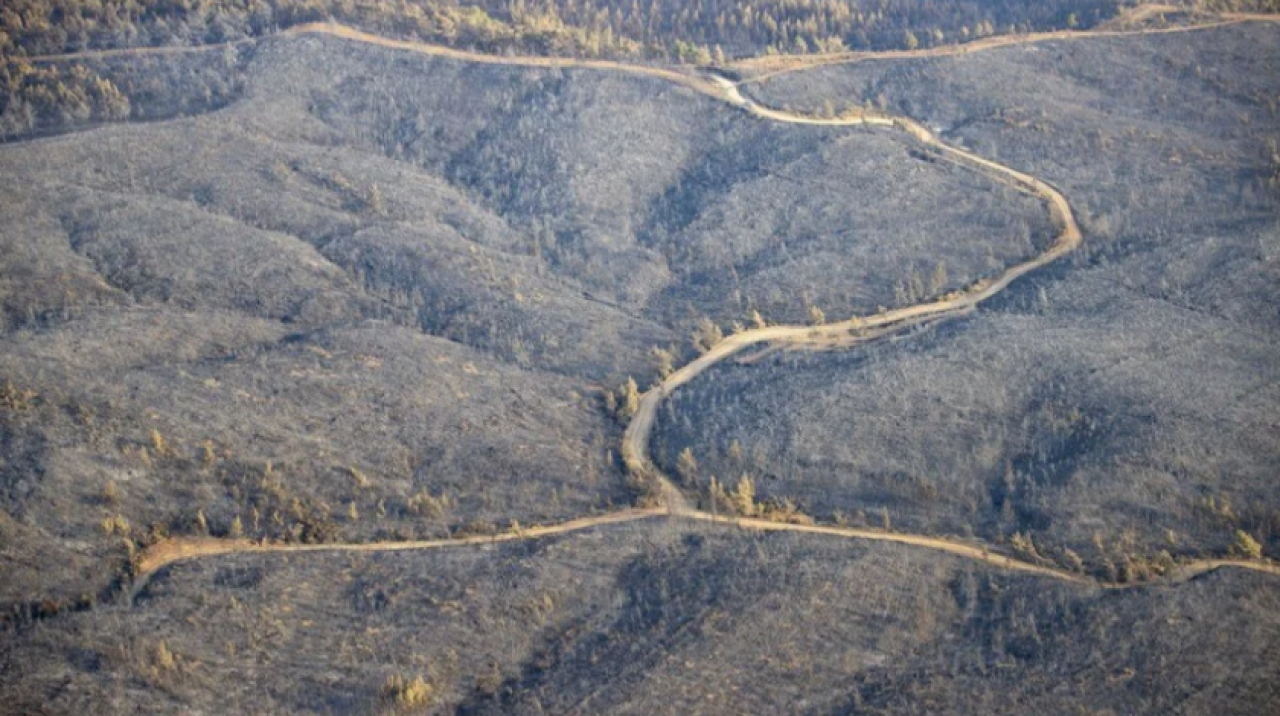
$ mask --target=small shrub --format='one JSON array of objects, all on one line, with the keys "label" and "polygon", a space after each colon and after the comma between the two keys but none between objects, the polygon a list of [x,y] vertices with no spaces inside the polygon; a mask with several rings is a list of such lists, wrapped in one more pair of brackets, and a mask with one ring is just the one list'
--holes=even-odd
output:
[{"label": "small shrub", "polygon": [[152,655],[152,663],[159,671],[173,671],[177,666],[177,662],[176,658],[167,646],[166,642],[162,640],[157,645]]},{"label": "small shrub", "polygon": [[152,451],[157,458],[169,458],[174,457],[176,453],[165,437],[156,429],[152,429],[150,436]]},{"label": "small shrub", "polygon": [[1025,558],[1035,561],[1040,560],[1040,556],[1029,533],[1026,535],[1016,531],[1010,540],[1012,546],[1016,553]]},{"label": "small shrub", "polygon": [[210,440],[206,440],[202,446],[202,462],[206,465],[212,465],[216,460],[216,455],[213,442]]},{"label": "small shrub", "polygon": [[635,494],[635,506],[642,509],[661,507],[665,502],[665,496],[663,492],[661,480],[652,475],[648,469],[634,466],[628,466],[627,479],[627,487]]},{"label": "small shrub", "polygon": [[692,336],[692,343],[694,348],[700,353],[705,353],[710,350],[716,345],[723,340],[723,334],[721,328],[708,318],[704,317],[699,322],[697,327]]},{"label": "small shrub", "polygon": [[155,522],[150,527],[146,536],[146,543],[153,544],[168,538],[170,533],[168,525],[163,522]]},{"label": "small shrub", "polygon": [[930,293],[935,295],[940,293],[946,286],[948,282],[948,277],[946,265],[944,261],[939,261],[935,267],[930,279]]},{"label": "small shrub", "polygon": [[0,406],[14,412],[28,411],[33,405],[38,396],[36,392],[17,388],[10,380],[6,380],[0,387]]},{"label": "small shrub", "polygon": [[1258,560],[1262,559],[1262,547],[1253,537],[1243,530],[1236,530],[1235,536],[1230,548],[1230,554],[1247,559]]},{"label": "small shrub", "polygon": [[808,310],[808,314],[811,325],[818,326],[825,324],[826,320],[825,313],[820,308],[815,305],[811,305]]},{"label": "small shrub", "polygon": [[714,475],[709,478],[708,495],[708,502],[707,507],[714,513],[732,514],[735,510],[734,503],[724,488]]},{"label": "small shrub", "polygon": [[772,521],[792,524],[807,525],[814,524],[813,518],[803,512],[795,502],[786,498],[770,498],[757,507],[762,518]]},{"label": "small shrub", "polygon": [[424,490],[408,498],[407,506],[410,512],[416,515],[425,515],[435,519],[442,519],[447,515],[453,504],[452,500],[443,492],[438,496],[433,496]]},{"label": "small shrub", "polygon": [[732,499],[735,511],[739,514],[745,516],[752,516],[756,513],[755,492],[754,484],[749,475],[743,474],[733,492]]},{"label": "small shrub", "polygon": [[743,449],[740,442],[735,438],[730,444],[728,450],[728,456],[734,463],[741,464],[744,458]]},{"label": "small shrub", "polygon": [[698,463],[690,447],[686,447],[679,454],[677,460],[676,471],[682,483],[687,486],[693,486],[697,484],[698,472]]},{"label": "small shrub", "polygon": [[1083,559],[1077,553],[1070,549],[1064,549],[1064,561],[1067,567],[1072,571],[1078,573],[1083,573],[1085,565]]},{"label": "small shrub", "polygon": [[416,676],[411,679],[401,675],[393,675],[387,679],[382,688],[381,695],[382,701],[387,705],[396,710],[409,709],[421,709],[431,705],[434,689],[422,676]]},{"label": "small shrub", "polygon": [[459,527],[456,531],[454,536],[460,538],[482,536],[495,536],[498,532],[497,527],[490,522],[480,519],[475,519]]},{"label": "small shrub", "polygon": [[371,481],[368,476],[354,466],[347,466],[347,470],[355,482],[356,486],[360,489],[367,489],[371,487]]},{"label": "small shrub", "polygon": [[625,383],[619,388],[617,403],[617,416],[621,422],[626,422],[639,410],[640,394],[637,384],[633,378],[629,377]]},{"label": "small shrub", "polygon": [[102,527],[107,536],[117,535],[122,536],[128,536],[130,532],[131,528],[129,521],[121,515],[114,515],[103,520]]},{"label": "small shrub", "polygon": [[368,211],[375,216],[381,217],[387,215],[387,207],[380,187],[375,183],[370,188],[367,193],[365,200],[365,206]]},{"label": "small shrub", "polygon": [[656,364],[656,367],[660,377],[664,379],[674,371],[674,362],[675,358],[672,352],[663,348],[655,346],[651,350],[651,356]]}]

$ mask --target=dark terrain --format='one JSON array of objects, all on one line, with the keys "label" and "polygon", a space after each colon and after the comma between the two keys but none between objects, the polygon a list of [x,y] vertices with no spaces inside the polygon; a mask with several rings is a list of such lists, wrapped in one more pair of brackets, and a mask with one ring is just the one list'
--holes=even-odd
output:
[{"label": "dark terrain", "polygon": [[422,675],[434,686],[435,713],[485,714],[998,713],[1079,713],[1079,708],[1130,714],[1260,714],[1277,702],[1280,593],[1267,575],[1220,571],[1179,587],[1110,592],[1016,576],[923,550],[792,535],[761,537],[655,521],[488,549],[372,555],[238,556],[177,565],[145,589],[133,607],[114,606],[41,623],[0,648],[11,665],[5,683],[24,683],[16,713],[178,713],[371,713],[382,707],[381,686],[393,675]]},{"label": "dark terrain", "polygon": [[[832,321],[942,295],[1038,254],[1054,234],[1040,202],[923,151],[894,131],[776,124],[665,81],[606,71],[480,66],[315,36],[273,38],[166,60],[99,59],[92,66],[128,96],[130,122],[104,108],[98,129],[30,128],[0,153],[0,612],[0,713],[903,714],[1264,714],[1280,705],[1280,584],[1274,575],[1224,568],[1181,583],[1120,588],[1021,574],[923,548],[800,534],[758,534],[662,517],[536,540],[418,552],[242,554],[183,561],[161,569],[129,599],[128,564],[136,550],[172,534],[331,543],[476,535],[615,510],[638,499],[617,455],[622,431],[609,394],[631,376],[644,388],[658,380],[655,346],[687,363],[698,324],[808,323],[816,308]],[[1068,197],[1086,233],[1084,250],[1017,283],[967,318],[832,353],[783,353],[713,367],[662,407],[652,456],[673,477],[686,446],[699,463],[687,492],[751,475],[761,499],[790,500],[816,519],[979,539],[997,549],[1114,581],[1142,580],[1161,559],[1227,554],[1241,530],[1280,556],[1280,94],[1280,26],[1256,24],[1176,35],[1036,44],[947,59],[849,64],[778,76],[743,89],[763,104],[823,113],[825,102],[877,104],[940,129],[944,139],[1050,182]]]},{"label": "dark terrain", "polygon": [[[1048,231],[1037,203],[954,166],[929,163],[886,134],[776,126],[665,83],[608,73],[478,67],[318,38],[278,40],[256,51],[240,99],[213,114],[168,122],[122,126],[15,144],[0,151],[6,223],[0,376],[34,399],[5,413],[5,492],[15,540],[50,541],[95,563],[108,544],[101,521],[120,514],[138,531],[200,532],[198,509],[212,533],[223,534],[238,514],[249,535],[358,539],[442,534],[450,528],[560,519],[631,500],[615,457],[619,431],[600,396],[632,375],[646,384],[656,377],[650,349],[666,345],[682,360],[698,317],[745,322],[753,307],[773,320],[803,321],[811,304],[840,317],[893,303],[894,284],[946,262],[950,285],[960,285],[1031,254]],[[6,599],[44,598],[15,578]]]},{"label": "dark terrain", "polygon": [[1272,155],[1280,125],[1273,80],[1280,75],[1280,34],[1271,26],[1251,25],[1178,35],[1047,43],[940,60],[853,64],[784,75],[745,88],[768,104],[815,108],[825,96],[883,99],[891,109],[945,129],[947,139],[1043,178],[1069,196],[1086,232],[1084,252],[1011,289],[965,322],[859,352],[787,356],[747,367],[725,365],[676,396],[657,431],[658,453],[671,469],[682,447],[691,446],[703,473],[731,481],[744,472],[756,475],[759,492],[792,498],[810,512],[880,522],[883,509],[898,529],[1001,538],[1020,531],[1054,553],[1068,547],[1100,569],[1167,550],[1174,555],[1224,549],[1237,528],[1253,532],[1272,549],[1280,546],[1280,391],[1280,220],[1280,155]]}]

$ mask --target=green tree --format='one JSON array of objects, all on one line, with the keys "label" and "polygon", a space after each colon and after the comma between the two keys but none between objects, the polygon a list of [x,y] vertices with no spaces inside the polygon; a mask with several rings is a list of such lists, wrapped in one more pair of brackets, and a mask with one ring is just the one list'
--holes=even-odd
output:
[{"label": "green tree", "polygon": [[904,35],[904,44],[907,50],[916,50],[919,46],[919,41],[915,35],[909,30],[907,30]]}]

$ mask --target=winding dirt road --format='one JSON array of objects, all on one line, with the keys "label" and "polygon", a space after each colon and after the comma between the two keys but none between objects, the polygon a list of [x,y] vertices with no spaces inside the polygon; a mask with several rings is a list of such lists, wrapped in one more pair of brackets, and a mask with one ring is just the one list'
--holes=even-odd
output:
[{"label": "winding dirt road", "polygon": [[[1081,245],[1082,236],[1069,203],[1059,191],[1037,178],[944,143],[926,127],[909,118],[871,112],[836,118],[811,117],[763,107],[743,95],[738,86],[784,73],[829,64],[867,60],[950,56],[994,48],[1050,40],[1185,32],[1257,20],[1275,22],[1277,16],[1223,15],[1215,22],[1191,26],[1141,30],[1069,31],[989,38],[964,45],[913,51],[770,58],[735,63],[734,70],[761,72],[739,83],[721,76],[607,61],[535,57],[499,57],[408,41],[388,39],[332,23],[301,25],[279,33],[288,36],[325,35],[392,49],[476,63],[524,67],[590,69],[621,72],[662,79],[725,102],[763,120],[816,126],[881,128],[902,132],[909,140],[940,157],[984,173],[1043,200],[1059,233],[1048,250],[960,293],[934,301],[822,326],[771,326],[730,335],[694,361],[676,371],[642,396],[639,409],[624,434],[622,454],[629,470],[658,481],[665,506],[655,509],[634,509],[494,535],[437,540],[351,544],[298,545],[209,538],[172,538],[147,548],[139,557],[133,591],[136,595],[160,569],[184,560],[236,553],[317,552],[371,552],[453,548],[549,537],[605,526],[666,516],[730,525],[754,531],[788,531],[850,539],[890,542],[935,550],[1001,568],[1086,585],[1115,589],[1142,585],[1105,583],[1055,567],[993,553],[982,545],[951,539],[833,526],[783,523],[757,519],[716,516],[689,508],[680,492],[654,466],[646,453],[658,406],[673,392],[722,360],[754,345],[850,345],[928,320],[940,320],[968,313],[1020,277],[1061,258]],[[126,56],[166,55],[236,46],[249,39],[214,46],[145,48],[93,51],[30,58],[26,61],[47,62]],[[1179,565],[1162,583],[1176,583],[1224,566],[1280,575],[1280,568],[1270,563],[1209,558]]]},{"label": "winding dirt road", "polygon": [[[838,340],[845,345],[856,343],[859,334],[868,330],[889,327],[923,318],[941,318],[969,312],[982,302],[998,294],[1017,278],[1055,261],[1078,247],[1083,238],[1068,201],[1060,192],[1039,179],[947,144],[921,124],[908,118],[868,113],[846,118],[820,118],[784,112],[764,107],[745,97],[731,80],[716,75],[713,80],[722,90],[725,101],[763,119],[785,123],[840,127],[854,126],[889,127],[902,131],[919,144],[957,162],[988,173],[1046,201],[1052,221],[1060,230],[1051,248],[1031,259],[1006,269],[994,279],[981,282],[965,292],[935,301],[819,326],[797,325],[767,327],[747,330],[727,337],[698,358],[682,367],[642,395],[639,405],[624,434],[622,452],[624,463],[634,473],[664,479],[648,457],[648,446],[658,407],[674,391],[718,363],[750,346],[765,343],[820,343]],[[669,485],[663,485],[663,493],[671,492]]]},{"label": "winding dirt road", "polygon": [[900,544],[937,551],[997,568],[1081,585],[1113,590],[1182,583],[1200,575],[1222,568],[1236,568],[1280,576],[1280,566],[1271,563],[1231,559],[1201,559],[1178,564],[1158,581],[1125,583],[1105,582],[1045,563],[1032,562],[993,552],[983,544],[938,537],[827,525],[785,523],[761,519],[717,515],[690,509],[673,516],[665,508],[627,510],[550,525],[486,536],[396,542],[307,544],[262,543],[249,540],[180,537],[167,539],[148,548],[140,556],[130,594],[135,599],[162,569],[183,561],[230,554],[392,552],[482,546],[568,534],[605,526],[659,518],[676,518],[712,523],[753,532],[792,532],[837,538]]},{"label": "winding dirt road", "polygon": [[[964,43],[913,50],[853,51],[822,54],[765,56],[735,61],[727,67],[744,77],[738,84],[759,83],[781,75],[832,65],[882,60],[921,59],[951,57],[994,49],[1053,41],[1127,37],[1187,33],[1252,22],[1280,22],[1280,15],[1252,13],[1220,13],[1211,21],[1161,28],[1066,30],[992,36]],[[1149,15],[1168,11],[1168,6],[1142,4],[1126,15],[1129,19],[1139,21]]]}]

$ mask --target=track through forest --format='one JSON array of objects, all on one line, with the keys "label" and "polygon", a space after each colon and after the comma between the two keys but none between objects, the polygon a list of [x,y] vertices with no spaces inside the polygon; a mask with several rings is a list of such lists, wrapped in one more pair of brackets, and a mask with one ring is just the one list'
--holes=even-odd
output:
[{"label": "track through forest", "polygon": [[[682,493],[652,464],[647,449],[659,405],[676,390],[713,366],[751,346],[848,347],[917,324],[965,315],[1021,277],[1061,258],[1079,247],[1083,238],[1068,200],[1057,190],[1037,178],[946,143],[917,120],[869,110],[842,117],[815,117],[767,108],[741,94],[740,85],[812,67],[865,60],[943,57],[1028,43],[1098,37],[1120,37],[1193,31],[1252,21],[1276,22],[1280,16],[1227,14],[1210,23],[1156,29],[1065,31],[994,37],[966,44],[925,50],[809,56],[780,56],[737,62],[730,68],[737,73],[761,71],[740,82],[717,73],[696,73],[603,60],[536,57],[500,57],[409,41],[388,39],[332,23],[303,24],[278,33],[286,36],[323,35],[393,49],[469,62],[522,67],[571,68],[624,72],[669,81],[722,101],[765,121],[819,126],[884,128],[903,134],[909,142],[939,158],[962,165],[1042,200],[1058,233],[1048,249],[1025,262],[1007,268],[994,277],[932,301],[825,325],[767,326],[730,335],[641,395],[639,408],[623,434],[622,455],[629,471],[653,482],[663,507],[627,510],[493,535],[434,540],[366,543],[287,544],[213,538],[170,538],[145,549],[138,557],[132,593],[137,595],[158,571],[181,560],[236,553],[401,551],[482,545],[547,537],[632,521],[670,517],[723,524],[758,531],[783,531],[903,544],[930,549],[1006,569],[1100,588],[1124,588],[1144,585],[1108,583],[1051,565],[992,553],[986,546],[955,539],[827,525],[799,524],[710,514],[691,508]],[[1221,567],[1237,567],[1280,576],[1280,566],[1265,562],[1225,559],[1203,559],[1181,563],[1158,584],[1178,583]],[[194,52],[250,42],[243,40],[216,46],[106,50],[27,58],[39,62]]]},{"label": "track through forest", "polygon": [[[969,42],[914,50],[858,51],[804,55],[775,55],[741,60],[733,63],[731,68],[746,77],[739,84],[759,83],[781,75],[826,66],[880,60],[924,59],[959,56],[987,50],[1053,41],[1065,41],[1085,39],[1115,38],[1195,32],[1250,22],[1280,22],[1280,15],[1249,13],[1221,13],[1213,21],[1157,28],[1064,30],[991,36]],[[1140,21],[1151,15],[1176,10],[1168,6],[1154,5],[1139,5],[1124,16],[1133,21]]]}]

